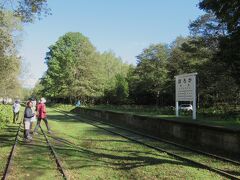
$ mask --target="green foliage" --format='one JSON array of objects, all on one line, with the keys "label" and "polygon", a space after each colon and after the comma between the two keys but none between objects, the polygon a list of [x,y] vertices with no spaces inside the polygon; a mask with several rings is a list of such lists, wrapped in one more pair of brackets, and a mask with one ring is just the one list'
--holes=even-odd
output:
[{"label": "green foliage", "polygon": [[19,89],[20,85],[18,78],[18,76],[20,72],[20,65],[21,65],[19,57],[17,55],[16,48],[17,42],[15,38],[13,36],[14,32],[16,34],[17,31],[21,29],[20,20],[19,22],[18,18],[15,18],[11,12],[6,11],[2,11],[0,9],[0,62],[0,97],[15,97],[20,95]]},{"label": "green foliage", "polygon": [[168,78],[167,61],[169,57],[169,50],[167,46],[162,44],[158,44],[156,45],[152,45],[146,49],[144,49],[142,53],[138,56],[137,55],[138,61],[138,63],[136,69],[130,73],[129,74],[129,81],[131,78],[131,81],[129,82],[131,91],[130,94],[134,101],[141,104],[150,104],[154,102],[154,100],[157,105],[159,102],[158,103],[160,96],[164,94],[166,89],[166,83],[168,80]]},{"label": "green foliage", "polygon": [[229,1],[221,0],[202,0],[199,4],[200,9],[206,10],[208,12],[214,13],[218,19],[219,19],[227,24],[228,32],[232,33],[236,31],[239,31],[240,25],[239,23],[240,19],[239,10],[240,12],[240,2],[237,0],[227,0]]},{"label": "green foliage", "polygon": [[119,74],[125,77],[129,66],[121,62],[121,58],[116,58],[112,52],[106,52],[102,54],[98,53],[95,48],[88,39],[80,33],[67,33],[61,37],[54,45],[50,46],[46,58],[48,69],[38,86],[37,85],[33,92],[34,96],[42,95],[59,102],[68,102],[72,103],[79,99],[84,103],[91,103],[102,98],[104,96],[104,92],[114,88],[117,80],[115,78],[116,74]]},{"label": "green foliage", "polygon": [[129,95],[128,83],[125,77],[120,74],[117,74],[115,77],[115,85],[111,88],[113,89],[107,89],[105,92],[105,98],[107,103],[114,104],[123,104],[127,103],[127,99]]},{"label": "green foliage", "polygon": [[206,108],[201,108],[198,110],[198,114],[200,114],[204,116],[205,117],[213,117],[218,118],[222,120],[227,120],[231,118],[240,119],[240,107],[238,106],[232,106],[228,104],[220,104],[220,105],[212,107]]},{"label": "green foliage", "polygon": [[8,10],[13,12],[15,16],[20,18],[22,22],[33,22],[37,17],[39,18],[43,15],[48,15],[50,14],[50,10],[47,6],[47,0],[5,0],[1,2],[0,3],[0,10]]},{"label": "green foliage", "polygon": [[88,38],[84,37],[81,33],[68,33],[63,36],[59,38],[55,45],[51,46],[48,53],[47,52],[46,62],[48,66],[48,69],[45,76],[43,78],[42,84],[44,87],[44,91],[46,91],[46,96],[53,97],[63,97],[67,98],[69,97],[86,99],[88,97],[94,96],[98,96],[99,90],[101,86],[97,81],[97,73],[96,68],[98,63],[96,59],[96,50],[89,41]]},{"label": "green foliage", "polygon": [[32,89],[31,94],[31,96],[37,98],[35,99],[39,99],[44,96],[43,92],[44,88],[42,84],[39,83],[41,82],[38,82],[34,85],[36,86]]},{"label": "green foliage", "polygon": [[121,59],[116,57],[116,55],[111,51],[107,52],[105,52],[101,54],[99,54],[99,59],[100,65],[98,69],[101,80],[103,84],[104,91],[107,91],[114,88],[116,83],[116,76],[119,75],[125,77],[127,77],[126,76],[128,72],[128,68],[129,66],[127,64],[123,63]]},{"label": "green foliage", "polygon": [[19,98],[26,95],[22,92],[21,93],[22,87],[21,89],[21,84],[18,77],[20,74],[21,67],[21,63],[20,58],[17,51],[17,47],[19,44],[19,33],[21,32],[23,23],[29,22],[33,22],[36,17],[41,17],[41,14],[48,14],[49,10],[47,6],[46,0],[6,0],[0,2],[0,97],[6,97]]},{"label": "green foliage", "polygon": [[[21,90],[21,94],[20,99],[24,100],[28,100],[29,98],[30,96],[31,98],[32,93],[32,89],[27,88],[23,88],[22,86]],[[36,97],[35,95],[34,97]]]},{"label": "green foliage", "polygon": [[233,77],[237,84],[239,84],[240,82],[240,56],[239,52],[240,40],[240,17],[239,13],[240,9],[240,2],[237,0],[231,0],[227,1],[221,0],[216,1],[214,0],[202,0],[199,4],[200,8],[215,15],[215,16],[218,20],[219,21],[215,23],[217,27],[220,26],[225,23],[226,31],[222,37],[218,38],[219,44],[219,51],[215,54],[214,58],[217,63],[224,63],[224,64],[228,70],[229,68],[231,77]]},{"label": "green foliage", "polygon": [[0,129],[4,127],[5,127],[5,125],[11,122],[13,118],[13,114],[11,105],[1,105],[0,103]]}]

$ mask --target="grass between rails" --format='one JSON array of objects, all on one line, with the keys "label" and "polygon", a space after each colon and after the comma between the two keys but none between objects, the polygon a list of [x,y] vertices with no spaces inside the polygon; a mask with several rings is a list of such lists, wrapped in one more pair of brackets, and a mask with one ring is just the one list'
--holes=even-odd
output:
[{"label": "grass between rails", "polygon": [[25,143],[23,140],[23,129],[21,129],[20,137],[19,138],[19,142],[17,146],[15,154],[14,153],[14,158],[9,177],[9,179],[31,180],[32,179],[42,180],[49,179],[62,179],[61,175],[57,169],[57,167],[54,159],[53,158],[42,134],[37,135],[39,136],[34,136],[33,142],[29,143]]},{"label": "grass between rails", "polygon": [[70,179],[223,179],[221,176],[203,169],[200,169],[188,163],[174,159],[164,153],[160,153],[138,144],[132,142],[116,135],[110,134],[105,131],[90,125],[81,122],[53,111],[49,111],[50,124],[55,134],[49,135],[51,142],[55,146],[56,151],[63,163],[63,166],[67,169],[67,173]]},{"label": "grass between rails", "polygon": [[[51,154],[43,136],[43,135],[36,136],[31,143],[27,143],[23,142],[23,126],[20,131],[20,135],[18,138],[18,143],[16,147],[16,151],[15,151],[12,164],[10,167],[10,173],[8,179],[24,180],[41,179],[43,180],[48,179],[62,179],[61,175],[57,169],[56,163]],[[17,125],[8,125],[8,126],[0,130],[0,176],[2,177],[6,166],[8,157],[15,139],[15,137],[18,127]]]}]

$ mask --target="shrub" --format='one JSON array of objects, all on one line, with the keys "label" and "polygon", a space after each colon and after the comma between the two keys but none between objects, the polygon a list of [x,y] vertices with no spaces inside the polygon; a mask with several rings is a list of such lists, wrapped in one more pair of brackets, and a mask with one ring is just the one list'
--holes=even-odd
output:
[{"label": "shrub", "polygon": [[0,128],[2,128],[6,126],[6,124],[10,123],[12,121],[13,117],[12,106],[10,105],[1,105],[0,103]]}]

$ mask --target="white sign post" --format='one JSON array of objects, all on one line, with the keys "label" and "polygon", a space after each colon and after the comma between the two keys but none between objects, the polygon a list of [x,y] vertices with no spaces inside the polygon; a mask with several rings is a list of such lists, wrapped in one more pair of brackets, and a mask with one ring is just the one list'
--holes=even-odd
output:
[{"label": "white sign post", "polygon": [[193,102],[192,107],[193,105],[192,117],[195,121],[196,117],[196,77],[197,73],[193,73],[189,74],[186,74],[175,76],[176,81],[175,85],[176,89],[176,116],[179,117],[179,101],[191,101]]}]

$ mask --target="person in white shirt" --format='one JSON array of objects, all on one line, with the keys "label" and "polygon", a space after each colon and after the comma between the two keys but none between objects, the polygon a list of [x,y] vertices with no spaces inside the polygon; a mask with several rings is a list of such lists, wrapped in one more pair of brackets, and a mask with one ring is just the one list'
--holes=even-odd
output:
[{"label": "person in white shirt", "polygon": [[16,100],[14,104],[13,105],[13,123],[16,123],[18,121],[20,109],[21,107],[19,100]]},{"label": "person in white shirt", "polygon": [[36,116],[36,108],[37,102],[35,98],[31,98],[30,100],[32,103],[32,108],[31,108],[33,113],[35,114],[33,118],[32,116],[30,123],[31,121],[30,128],[30,132],[32,133],[33,124],[37,121]]}]

